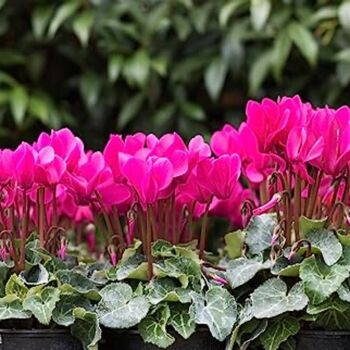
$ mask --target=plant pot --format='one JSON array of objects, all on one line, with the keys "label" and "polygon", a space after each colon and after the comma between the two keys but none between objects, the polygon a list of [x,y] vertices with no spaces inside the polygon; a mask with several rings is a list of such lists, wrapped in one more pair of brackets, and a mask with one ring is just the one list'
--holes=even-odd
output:
[{"label": "plant pot", "polygon": [[45,329],[39,330],[22,330],[0,329],[0,350],[82,350],[83,348],[80,342],[70,334],[69,330],[49,330]]},{"label": "plant pot", "polygon": [[331,331],[309,330],[301,330],[297,336],[297,350],[346,350],[350,349],[350,332],[346,331]]},{"label": "plant pot", "polygon": [[[138,331],[134,330],[118,331],[105,330],[103,334],[103,340],[98,348],[101,350],[116,350],[120,349],[125,350],[156,350],[160,348],[151,344],[145,344]],[[176,340],[167,350],[225,350],[225,342],[220,342],[211,336],[210,332],[206,329],[200,329],[187,340],[184,339],[176,333],[171,332],[172,336],[174,336]]]}]

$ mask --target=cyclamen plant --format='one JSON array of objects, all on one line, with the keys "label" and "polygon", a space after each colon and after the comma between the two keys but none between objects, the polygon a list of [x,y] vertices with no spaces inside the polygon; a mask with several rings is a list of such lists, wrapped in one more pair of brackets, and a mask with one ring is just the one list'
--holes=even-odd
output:
[{"label": "cyclamen plant", "polygon": [[[168,330],[170,326],[186,340],[195,331],[195,324],[206,325],[216,339],[223,341],[232,333],[227,350],[237,345],[243,348],[261,344],[268,350],[296,346],[293,337],[303,327],[350,329],[350,319],[343,313],[350,310],[349,190],[350,184],[350,108],[314,108],[297,96],[276,101],[265,99],[260,103],[251,100],[246,107],[247,120],[237,130],[229,125],[214,133],[209,144],[197,135],[186,144],[176,132],[158,137],[141,133],[126,136],[112,135],[102,152],[85,150],[83,142],[67,129],[43,133],[34,144],[23,143],[14,150],[5,149],[0,152],[0,179],[2,200],[0,204],[0,272],[5,271],[1,276],[0,320],[36,318],[43,325],[72,326],[72,332],[82,340],[87,348],[94,349],[101,336],[100,325],[110,328],[128,328],[137,326],[144,340],[164,349],[176,340]],[[210,217],[223,217],[232,227],[240,229],[225,235],[226,245],[217,257],[207,253]],[[81,245],[86,245],[89,254],[82,254]]]}]

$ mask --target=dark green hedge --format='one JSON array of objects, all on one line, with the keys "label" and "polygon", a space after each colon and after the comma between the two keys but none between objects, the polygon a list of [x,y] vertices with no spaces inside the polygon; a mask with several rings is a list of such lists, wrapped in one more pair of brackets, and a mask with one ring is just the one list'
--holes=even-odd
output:
[{"label": "dark green hedge", "polygon": [[186,136],[201,132],[206,133],[226,120],[233,121],[238,120],[249,97],[273,96],[298,93],[315,103],[335,105],[348,102],[350,75],[350,2],[326,0],[143,0],[0,0],[0,119],[2,144],[10,144],[23,137],[29,139],[44,127],[57,127],[68,124],[92,146],[98,146],[110,132],[139,130],[159,132],[176,129]]}]

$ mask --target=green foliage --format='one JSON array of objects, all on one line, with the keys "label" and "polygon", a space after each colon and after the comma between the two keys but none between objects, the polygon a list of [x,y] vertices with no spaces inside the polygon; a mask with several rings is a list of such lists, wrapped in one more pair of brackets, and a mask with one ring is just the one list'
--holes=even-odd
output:
[{"label": "green foliage", "polygon": [[[233,121],[242,113],[247,97],[273,96],[298,93],[315,103],[339,104],[347,102],[346,91],[350,83],[349,20],[349,5],[347,1],[299,0],[283,1],[261,0],[219,0],[215,1],[183,0],[166,1],[152,0],[125,1],[119,0],[56,0],[10,1],[2,0],[0,12],[0,119],[2,143],[10,144],[24,137],[31,138],[43,127],[57,127],[68,124],[92,146],[99,146],[110,132],[142,130],[157,132],[176,130],[187,136],[200,132],[207,132],[225,121]],[[7,132],[16,128],[17,132]]]}]

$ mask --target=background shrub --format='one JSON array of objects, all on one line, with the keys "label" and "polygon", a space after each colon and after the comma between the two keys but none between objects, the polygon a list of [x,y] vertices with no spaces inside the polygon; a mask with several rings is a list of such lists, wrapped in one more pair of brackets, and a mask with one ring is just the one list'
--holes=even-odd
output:
[{"label": "background shrub", "polygon": [[30,140],[40,129],[68,125],[84,138],[89,146],[98,147],[110,132],[141,130],[159,133],[176,129],[186,137],[199,132],[206,133],[227,121],[238,122],[248,97],[272,96],[300,93],[302,97],[315,103],[336,105],[348,102],[350,75],[350,2],[327,0],[128,0],[0,0],[0,128],[2,145],[9,145],[24,137]]}]

